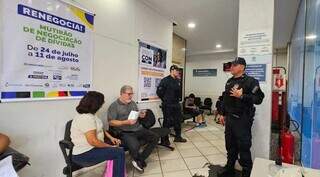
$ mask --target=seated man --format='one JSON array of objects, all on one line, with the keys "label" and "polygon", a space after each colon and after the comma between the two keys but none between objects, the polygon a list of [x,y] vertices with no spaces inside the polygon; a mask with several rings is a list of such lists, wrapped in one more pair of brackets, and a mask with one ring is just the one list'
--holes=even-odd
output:
[{"label": "seated man", "polygon": [[[143,168],[147,166],[145,161],[152,152],[156,146],[159,140],[158,135],[153,132],[149,130],[144,128],[137,120],[129,120],[128,117],[131,111],[138,111],[137,105],[132,99],[133,94],[133,90],[131,86],[123,86],[120,91],[120,97],[116,101],[111,104],[108,110],[108,115],[109,125],[118,132],[120,132],[120,138],[124,146],[128,148],[129,152],[133,159],[132,163],[135,168],[141,172],[145,171]],[[139,152],[141,144],[140,145],[140,140],[144,140],[147,143],[145,149],[141,153]],[[140,111],[139,118],[142,119],[146,116],[146,111]]]},{"label": "seated man", "polygon": [[191,114],[192,116],[196,118],[196,126],[199,127],[207,127],[206,122],[203,115],[204,111],[199,109],[199,107],[195,105],[195,96],[192,92],[186,100],[185,103],[185,111],[187,114]]},{"label": "seated man", "polygon": [[0,133],[0,154],[1,154],[6,151],[6,150],[8,147],[10,143],[10,141],[9,137],[5,135]]}]

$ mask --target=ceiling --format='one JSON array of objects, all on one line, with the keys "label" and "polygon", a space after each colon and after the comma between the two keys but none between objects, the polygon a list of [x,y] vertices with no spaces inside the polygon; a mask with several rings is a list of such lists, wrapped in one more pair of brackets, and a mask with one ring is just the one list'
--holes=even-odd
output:
[{"label": "ceiling", "polygon": [[[238,20],[239,0],[142,0],[155,9],[160,13],[170,18],[173,22],[177,24],[174,28],[174,32],[187,40],[187,51],[188,55],[206,54],[224,52],[236,52],[237,46]],[[285,47],[290,38],[296,15],[298,5],[300,0],[275,0],[275,27],[274,31],[275,33],[274,48],[280,48]],[[193,29],[189,29],[187,26],[189,22],[194,22],[197,26]],[[216,44],[220,44],[223,46],[219,49],[216,49]]]}]

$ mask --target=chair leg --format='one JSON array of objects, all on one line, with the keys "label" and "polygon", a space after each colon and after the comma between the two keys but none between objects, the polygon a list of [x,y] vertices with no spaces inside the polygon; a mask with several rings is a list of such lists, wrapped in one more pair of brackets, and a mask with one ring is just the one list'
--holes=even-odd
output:
[{"label": "chair leg", "polygon": [[169,145],[165,145],[160,143],[158,145],[165,147],[171,150],[172,151],[176,150],[175,149],[175,148]]},{"label": "chair leg", "polygon": [[72,177],[72,167],[70,166],[68,170],[69,170],[69,171],[67,175],[67,177]]}]

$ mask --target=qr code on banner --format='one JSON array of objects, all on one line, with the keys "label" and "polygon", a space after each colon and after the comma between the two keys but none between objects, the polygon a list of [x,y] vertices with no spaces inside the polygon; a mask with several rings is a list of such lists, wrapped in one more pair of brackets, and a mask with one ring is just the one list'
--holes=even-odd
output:
[{"label": "qr code on banner", "polygon": [[144,77],[144,87],[147,88],[145,87],[150,88],[151,86],[151,78],[149,77]]},{"label": "qr code on banner", "polygon": [[155,86],[158,87],[161,81],[161,78],[156,78],[155,81]]}]

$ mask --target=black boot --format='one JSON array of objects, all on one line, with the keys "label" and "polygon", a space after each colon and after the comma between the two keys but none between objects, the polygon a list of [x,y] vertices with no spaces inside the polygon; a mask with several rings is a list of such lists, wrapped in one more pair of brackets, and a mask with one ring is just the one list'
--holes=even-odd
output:
[{"label": "black boot", "polygon": [[249,169],[243,168],[242,172],[241,175],[242,173],[241,177],[250,177],[251,174],[251,170]]},{"label": "black boot", "polygon": [[178,142],[183,143],[187,142],[187,140],[183,138],[180,136],[181,137],[176,137],[174,140],[174,142]]},{"label": "black boot", "polygon": [[217,177],[235,177],[235,172],[234,168],[230,167],[231,166],[226,165],[223,170],[223,171],[217,174]]},{"label": "black boot", "polygon": [[170,145],[169,137],[167,135],[166,137],[162,137],[161,140],[160,144],[161,142],[161,145],[167,146],[171,146]]}]

